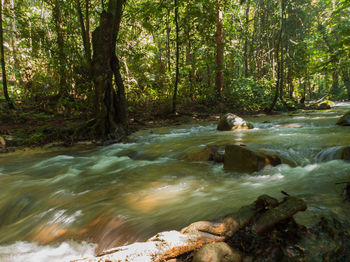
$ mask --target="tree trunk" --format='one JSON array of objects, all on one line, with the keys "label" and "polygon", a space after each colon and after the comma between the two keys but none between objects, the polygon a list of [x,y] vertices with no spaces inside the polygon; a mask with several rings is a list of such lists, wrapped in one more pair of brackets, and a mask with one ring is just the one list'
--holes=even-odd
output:
[{"label": "tree trunk", "polygon": [[284,11],[285,7],[284,4],[284,0],[281,0],[281,9],[280,14],[281,24],[280,43],[280,57],[279,61],[280,65],[279,79],[280,77],[279,84],[279,89],[280,87],[279,96],[280,100],[284,103],[285,103],[283,98],[284,88],[284,45],[284,35],[285,37],[284,30]]},{"label": "tree trunk", "polygon": [[21,75],[19,61],[18,61],[16,44],[17,36],[16,18],[15,13],[15,7],[14,0],[12,0],[10,1],[11,11],[11,17],[12,15],[11,22],[11,29],[12,27],[11,39],[12,55],[14,63],[14,69],[17,81],[18,79],[21,86],[23,85],[23,80]]},{"label": "tree trunk", "polygon": [[280,5],[280,28],[279,32],[277,45],[275,55],[276,53],[277,71],[277,77],[276,82],[275,93],[273,101],[269,109],[268,108],[268,112],[271,112],[276,104],[278,100],[278,96],[283,102],[282,98],[283,84],[283,79],[282,75],[283,71],[283,46],[282,42],[283,32],[283,19],[284,5],[283,0],[281,0]]},{"label": "tree trunk", "polygon": [[7,83],[6,66],[5,62],[4,45],[3,33],[2,18],[2,0],[0,0],[0,40],[1,58],[2,75],[3,89],[4,95],[8,105],[10,109],[14,109],[14,106],[8,94]]},{"label": "tree trunk", "polygon": [[[108,4],[108,10],[101,13],[100,18],[100,24],[95,30],[92,35],[93,51],[93,58],[92,62],[93,74],[93,80],[95,88],[95,105],[96,121],[94,129],[96,135],[104,139],[113,139],[120,140],[127,132],[128,119],[127,114],[127,105],[125,95],[125,90],[120,72],[119,60],[116,55],[116,42],[119,30],[123,10],[124,0],[110,0]],[[115,83],[118,88],[116,93],[113,86],[113,74]]]},{"label": "tree trunk", "polygon": [[245,35],[244,52],[244,75],[247,79],[248,75],[248,37],[249,21],[249,17],[250,1],[247,1],[246,11],[245,14],[246,18],[245,31]]},{"label": "tree trunk", "polygon": [[223,15],[222,4],[221,0],[217,0],[217,4],[216,9],[217,7],[216,26],[216,82],[215,80],[216,86],[216,92],[217,98],[221,98],[221,93],[223,89],[224,66],[224,38],[223,19]]},{"label": "tree trunk", "polygon": [[175,12],[175,17],[176,35],[176,67],[175,84],[173,97],[172,112],[175,113],[176,111],[176,106],[177,94],[179,78],[179,34],[178,15],[178,1],[176,0],[174,0]]},{"label": "tree trunk", "polygon": [[276,50],[277,68],[277,73],[276,84],[274,98],[272,103],[270,107],[267,111],[270,112],[272,111],[276,104],[279,96],[280,86],[280,70],[279,53],[279,49],[280,45],[278,42]]},{"label": "tree trunk", "polygon": [[87,0],[86,3],[85,19],[85,23],[84,20],[80,0],[76,0],[78,16],[81,29],[81,33],[83,41],[84,50],[86,62],[89,65],[87,66],[91,65],[91,47],[89,33],[89,7],[89,1]]},{"label": "tree trunk", "polygon": [[346,69],[345,68],[342,72],[342,76],[344,84],[347,90],[348,98],[350,101],[350,80],[349,71]]},{"label": "tree trunk", "polygon": [[339,74],[336,68],[332,75],[332,85],[330,94],[337,94],[339,91]]},{"label": "tree trunk", "polygon": [[62,4],[61,0],[56,0],[53,4],[53,18],[54,20],[57,37],[58,55],[57,55],[59,71],[59,93],[60,97],[64,97],[68,95],[67,82],[66,58],[65,51],[64,52],[65,47],[63,30],[61,6]]},{"label": "tree trunk", "polygon": [[166,27],[167,37],[167,58],[168,68],[168,72],[172,71],[171,70],[171,58],[170,41],[170,30],[171,32],[170,23],[170,9],[168,9],[167,12],[167,23]]}]

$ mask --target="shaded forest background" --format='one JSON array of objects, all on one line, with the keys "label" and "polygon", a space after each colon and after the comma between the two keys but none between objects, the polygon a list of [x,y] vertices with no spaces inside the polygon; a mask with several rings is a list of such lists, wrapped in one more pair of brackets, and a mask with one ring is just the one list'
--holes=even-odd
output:
[{"label": "shaded forest background", "polygon": [[[26,124],[31,127],[28,140],[40,143],[50,121],[53,126],[64,125],[66,120],[71,120],[69,134],[55,130],[57,136],[82,136],[118,139],[127,133],[129,123],[143,117],[168,117],[176,112],[221,112],[232,111],[244,113],[249,112],[296,109],[300,100],[316,100],[324,97],[336,100],[350,99],[350,2],[346,0],[248,0],[239,2],[226,0],[199,0],[195,1],[179,0],[140,0],[126,1],[118,0],[102,1],[80,0],[69,1],[57,0],[2,0],[3,66],[2,76],[7,75],[7,88],[3,87],[0,92],[1,123]],[[111,59],[110,76],[103,76],[106,70],[96,67],[98,56],[106,50]],[[101,76],[115,80],[107,84],[111,90],[107,92],[105,79],[98,85]],[[38,130],[36,123],[45,121],[46,127]],[[111,39],[109,47],[106,44],[109,30]],[[2,129],[2,134],[11,135],[9,130]],[[28,134],[28,128],[19,132]],[[77,122],[85,124],[77,126]]]}]

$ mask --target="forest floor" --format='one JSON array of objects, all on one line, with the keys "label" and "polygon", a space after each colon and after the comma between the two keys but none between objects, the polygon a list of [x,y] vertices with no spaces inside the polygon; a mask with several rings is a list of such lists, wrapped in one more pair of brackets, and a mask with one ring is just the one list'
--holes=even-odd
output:
[{"label": "forest floor", "polygon": [[[16,110],[0,109],[0,153],[5,153],[12,152],[19,149],[27,149],[39,147],[49,148],[59,146],[71,146],[77,143],[94,144],[99,145],[103,142],[97,140],[91,136],[86,124],[89,120],[89,116],[86,113],[75,110],[66,111],[54,110],[49,110],[30,105],[18,104]],[[169,106],[164,102],[159,103],[150,103],[142,105],[135,105],[130,107],[129,116],[129,129],[130,133],[145,129],[168,126],[174,126],[184,124],[192,124],[218,121],[222,114],[228,112],[243,114],[248,113],[236,112],[227,105],[221,104],[217,107],[210,107],[194,103],[178,104],[177,113],[170,113]],[[113,144],[113,141],[108,142]]]},{"label": "forest floor", "polygon": [[[91,119],[84,109],[66,109],[59,107],[44,108],[34,104],[17,103],[16,110],[9,110],[4,108],[0,108],[0,153],[7,153],[22,148],[29,149],[27,148],[42,147],[47,148],[59,146],[71,146],[80,143],[99,145],[114,143],[116,141],[98,141],[93,135],[88,124]],[[242,116],[255,114],[262,112],[243,111],[239,111],[229,104],[223,102],[219,102],[212,105],[199,104],[194,102],[184,103],[179,103],[177,109],[177,113],[171,113],[169,101],[156,101],[141,105],[139,104],[129,105],[129,129],[130,133],[145,129],[168,126],[173,126],[185,124],[210,123],[217,122],[222,115],[226,113],[233,113]]]}]

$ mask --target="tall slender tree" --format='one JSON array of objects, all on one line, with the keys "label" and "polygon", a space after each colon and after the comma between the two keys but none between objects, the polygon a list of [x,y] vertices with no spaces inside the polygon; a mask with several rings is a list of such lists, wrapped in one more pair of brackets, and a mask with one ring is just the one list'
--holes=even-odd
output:
[{"label": "tall slender tree", "polygon": [[216,86],[216,94],[218,98],[221,97],[221,93],[223,89],[224,69],[224,38],[223,17],[223,13],[222,0],[217,0],[216,9],[216,82],[215,80]]},{"label": "tall slender tree", "polygon": [[2,0],[0,0],[0,41],[1,57],[2,75],[3,89],[5,98],[10,109],[14,109],[14,106],[8,94],[7,81],[6,69],[5,58],[4,46],[3,31],[3,27],[2,23],[3,19],[2,17],[3,5]]},{"label": "tall slender tree", "polygon": [[174,113],[176,112],[177,94],[178,91],[179,75],[179,34],[178,14],[178,1],[176,0],[174,0],[175,15],[175,19],[176,37],[176,67],[175,82],[173,98],[172,111]]},{"label": "tall slender tree", "polygon": [[67,75],[66,64],[65,42],[63,28],[63,21],[62,8],[63,4],[62,0],[57,0],[53,1],[53,18],[55,26],[55,28],[57,36],[57,44],[58,50],[57,54],[59,73],[59,93],[60,97],[64,97],[68,95]]}]

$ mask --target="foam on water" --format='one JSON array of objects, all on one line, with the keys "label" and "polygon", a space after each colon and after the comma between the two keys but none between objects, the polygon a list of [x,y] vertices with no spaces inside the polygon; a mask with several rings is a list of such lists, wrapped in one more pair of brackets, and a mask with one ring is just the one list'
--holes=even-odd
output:
[{"label": "foam on water", "polygon": [[4,246],[0,246],[0,261],[5,262],[48,262],[46,261],[55,262],[70,261],[76,259],[92,256],[95,245],[84,242],[78,243],[71,241],[67,242],[63,242],[56,246],[43,246],[35,243],[21,242],[21,241],[10,245]]}]

